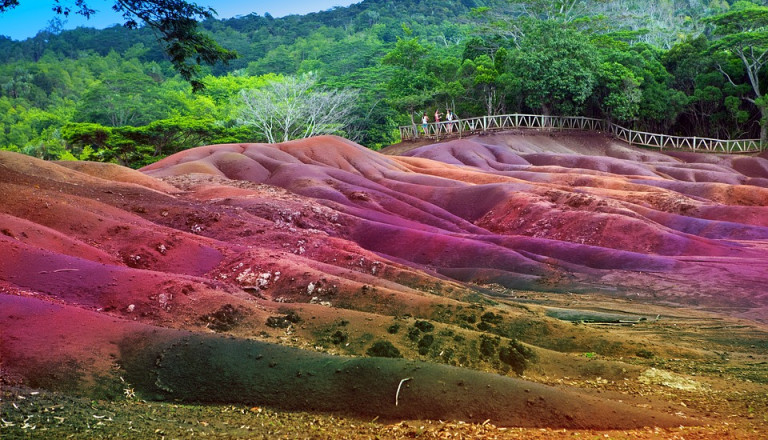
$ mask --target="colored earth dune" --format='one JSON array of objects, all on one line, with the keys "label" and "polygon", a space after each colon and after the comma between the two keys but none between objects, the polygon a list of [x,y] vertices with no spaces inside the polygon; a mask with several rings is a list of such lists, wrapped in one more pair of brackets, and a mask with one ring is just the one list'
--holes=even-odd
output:
[{"label": "colored earth dune", "polygon": [[[694,421],[565,389],[455,367],[395,359],[334,356],[253,340],[281,304],[300,304],[310,314],[367,319],[370,326],[384,326],[394,316],[427,316],[438,307],[454,307],[478,291],[505,296],[524,291],[564,294],[598,293],[617,298],[713,311],[765,323],[768,314],[768,159],[760,156],[732,156],[653,151],[625,145],[596,134],[491,135],[420,146],[396,145],[378,153],[339,137],[325,136],[277,144],[234,144],[206,146],[182,152],[137,171],[110,164],[79,162],[48,162],[0,151],[0,316],[4,381],[80,394],[109,395],[119,375],[146,398],[260,404],[291,410],[315,410],[386,418],[448,418],[522,426],[626,428],[688,424]],[[211,335],[211,329],[228,333],[228,318],[239,321],[229,336]],[[405,377],[402,406],[391,402]],[[593,418],[609,410],[614,417]]]}]

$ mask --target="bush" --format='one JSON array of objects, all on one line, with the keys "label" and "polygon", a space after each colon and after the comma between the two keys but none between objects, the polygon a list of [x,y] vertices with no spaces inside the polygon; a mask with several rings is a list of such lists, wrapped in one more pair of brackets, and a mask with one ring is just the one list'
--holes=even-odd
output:
[{"label": "bush", "polygon": [[636,356],[647,359],[651,359],[654,357],[654,353],[648,350],[644,349],[641,349],[636,352]]},{"label": "bush", "polygon": [[367,355],[373,357],[399,358],[403,358],[400,352],[393,344],[388,341],[381,340],[374,343],[366,352]]},{"label": "bush", "polygon": [[464,321],[465,321],[470,324],[474,324],[477,320],[476,316],[473,314],[469,314],[471,315],[461,315],[459,318]]},{"label": "bush", "polygon": [[418,329],[423,332],[427,333],[433,331],[435,326],[431,323],[427,321],[416,321],[414,325],[414,327]]},{"label": "bush", "polygon": [[336,345],[338,345],[344,343],[348,340],[348,335],[345,333],[339,330],[336,331],[336,332],[331,335],[331,342]]},{"label": "bush", "polygon": [[484,332],[492,330],[493,327],[487,322],[483,321],[477,324],[477,329]]},{"label": "bush", "polygon": [[399,332],[400,326],[400,325],[396,323],[391,325],[390,325],[387,330],[389,334],[395,334]]},{"label": "bush", "polygon": [[426,335],[419,341],[418,346],[418,351],[420,355],[426,355],[429,351],[430,346],[434,343],[434,336],[429,334],[427,335]]},{"label": "bush", "polygon": [[522,375],[529,362],[535,358],[535,353],[530,348],[526,347],[517,341],[512,339],[506,347],[502,347],[499,351],[499,359],[504,363],[510,366],[518,375]]},{"label": "bush", "polygon": [[200,319],[205,323],[207,327],[215,331],[220,332],[228,331],[238,325],[240,321],[244,318],[245,314],[241,308],[236,308],[230,304],[225,304],[214,313],[203,315]]},{"label": "bush", "polygon": [[498,347],[500,342],[500,337],[493,338],[485,335],[481,335],[480,342],[480,353],[482,358],[488,359],[494,356],[496,352],[496,347]]},{"label": "bush", "polygon": [[484,322],[497,325],[501,323],[503,319],[503,317],[499,315],[495,314],[491,312],[487,312],[480,317],[481,321]]},{"label": "bush", "polygon": [[301,319],[296,312],[291,311],[283,316],[272,316],[267,318],[266,325],[273,328],[286,328],[301,321]]},{"label": "bush", "polygon": [[415,341],[419,340],[421,333],[419,329],[415,327],[411,327],[408,332],[408,335],[407,335],[410,340],[415,342]]}]

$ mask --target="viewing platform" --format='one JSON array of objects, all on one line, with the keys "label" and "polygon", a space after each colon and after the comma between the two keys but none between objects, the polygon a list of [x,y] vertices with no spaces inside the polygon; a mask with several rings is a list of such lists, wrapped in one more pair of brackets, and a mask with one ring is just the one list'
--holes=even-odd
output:
[{"label": "viewing platform", "polygon": [[426,132],[421,124],[403,126],[399,127],[401,140],[405,141],[426,138],[436,140],[517,129],[562,130],[579,130],[601,132],[632,145],[672,150],[683,150],[699,152],[736,154],[743,153],[754,153],[763,151],[765,145],[761,147],[759,139],[724,140],[701,137],[686,137],[644,132],[628,129],[603,119],[568,116],[553,116],[521,114],[485,116],[426,124]]}]

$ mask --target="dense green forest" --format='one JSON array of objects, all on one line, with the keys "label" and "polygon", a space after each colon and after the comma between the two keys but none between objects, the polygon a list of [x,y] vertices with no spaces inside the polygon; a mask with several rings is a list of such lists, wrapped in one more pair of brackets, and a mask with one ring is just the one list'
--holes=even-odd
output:
[{"label": "dense green forest", "polygon": [[318,119],[313,130],[291,128],[290,138],[318,132],[338,133],[373,149],[399,141],[397,127],[420,119],[419,114],[452,109],[460,118],[509,112],[602,117],[639,130],[683,135],[725,138],[765,138],[768,121],[768,68],[768,2],[709,0],[365,0],[351,6],[307,15],[278,18],[253,14],[225,20],[208,19],[199,24],[206,35],[240,56],[228,63],[202,67],[204,90],[194,92],[159,46],[157,34],[147,27],[134,29],[117,26],[102,30],[83,28],[63,32],[53,26],[22,42],[0,36],[0,147],[48,159],[113,161],[136,168],[183,149],[210,143],[281,140],[283,135],[265,132],[261,111],[271,97],[271,112],[279,112],[301,99],[310,107],[341,116],[333,121],[320,120],[315,113],[300,119]]}]

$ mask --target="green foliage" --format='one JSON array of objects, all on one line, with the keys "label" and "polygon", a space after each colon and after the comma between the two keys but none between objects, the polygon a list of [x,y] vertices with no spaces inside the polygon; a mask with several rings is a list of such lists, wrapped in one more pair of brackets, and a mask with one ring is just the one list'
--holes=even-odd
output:
[{"label": "green foliage", "polygon": [[131,167],[139,168],[166,156],[182,150],[206,144],[236,142],[253,139],[250,135],[236,128],[227,128],[217,124],[212,119],[204,120],[185,117],[165,120],[157,120],[145,126],[135,127],[131,126],[111,127],[90,123],[71,123],[63,127],[61,136],[73,152],[81,159],[115,162]]},{"label": "green foliage", "polygon": [[[737,87],[741,84],[750,86],[751,90],[741,97],[759,109],[760,139],[763,144],[768,144],[768,103],[765,98],[765,92],[760,84],[760,80],[765,74],[764,68],[768,59],[768,6],[759,6],[753,3],[744,1],[737,1],[728,12],[710,17],[705,20],[715,26],[713,34],[717,37],[712,44],[712,50],[717,51],[717,55],[721,61],[718,69],[726,78],[730,84]],[[739,65],[741,71],[745,73],[746,77],[739,78],[733,70],[727,69],[726,63]],[[738,119],[743,119],[731,104],[730,113]]]},{"label": "green foliage", "polygon": [[480,336],[480,345],[479,347],[481,358],[485,360],[488,360],[492,358],[496,355],[496,351],[500,344],[500,337],[492,337],[484,334]]},{"label": "green foliage", "polygon": [[501,315],[495,314],[492,312],[487,312],[480,316],[481,321],[484,322],[497,325],[501,323],[503,321],[503,317]]},{"label": "green foliage", "polygon": [[499,359],[519,375],[522,375],[528,364],[536,358],[534,351],[515,340],[510,340],[507,346],[504,346],[499,349]]},{"label": "green foliage", "polygon": [[651,359],[655,357],[654,353],[648,350],[644,349],[641,349],[636,352],[636,356],[646,359]]},{"label": "green foliage", "polygon": [[584,35],[577,31],[563,27],[553,22],[542,22],[532,25],[521,42],[520,47],[511,58],[511,68],[521,78],[521,89],[527,106],[544,114],[556,114],[567,115],[580,113],[588,97],[592,94],[597,82],[596,73],[599,66],[595,48]]},{"label": "green foliage", "polygon": [[598,104],[605,115],[610,119],[623,122],[635,120],[639,112],[639,105],[642,98],[642,93],[640,89],[641,79],[636,77],[630,69],[617,62],[604,62],[600,65],[598,76],[601,87],[598,88]]},{"label": "green foliage", "polygon": [[414,324],[414,327],[418,329],[423,332],[427,333],[432,331],[434,330],[434,326],[431,322],[421,320],[417,320]]},{"label": "green foliage", "polygon": [[348,335],[340,330],[338,330],[332,334],[330,339],[333,344],[335,345],[339,345],[345,343],[348,339]]},{"label": "green foliage", "polygon": [[388,341],[381,340],[376,342],[371,346],[367,349],[366,353],[368,356],[375,357],[398,358],[402,358],[402,354],[400,352],[392,343]]},{"label": "green foliage", "polygon": [[424,335],[418,343],[418,351],[420,355],[424,355],[428,354],[430,348],[433,344],[435,340],[434,336],[430,334],[426,334],[428,335]]},{"label": "green foliage", "polygon": [[[237,98],[243,90],[261,90],[278,80],[313,73],[317,89],[332,92],[353,89],[358,91],[344,125],[333,125],[334,131],[374,149],[399,141],[397,125],[417,124],[421,114],[449,108],[461,117],[514,112],[565,114],[605,117],[639,130],[722,138],[767,136],[768,101],[765,97],[768,8],[762,3],[709,1],[704,5],[661,1],[651,8],[641,1],[612,1],[463,1],[437,0],[429,2],[364,2],[322,13],[278,18],[254,15],[222,21],[207,19],[211,10],[181,2],[158,2],[170,10],[165,18],[146,1],[130,2],[140,12],[126,18],[150,24],[135,30],[117,26],[99,31],[83,28],[59,33],[45,32],[19,43],[0,37],[0,147],[49,159],[82,159],[112,161],[138,167],[183,149],[209,143],[263,141],[268,137],[236,123],[241,111]],[[196,25],[189,18],[205,19]]]},{"label": "green foliage", "polygon": [[407,333],[407,337],[412,341],[417,341],[420,339],[421,333],[419,329],[415,327],[411,327]]}]

